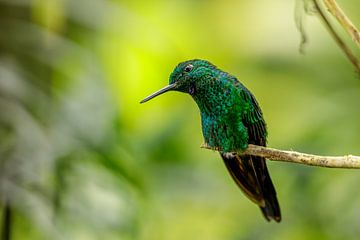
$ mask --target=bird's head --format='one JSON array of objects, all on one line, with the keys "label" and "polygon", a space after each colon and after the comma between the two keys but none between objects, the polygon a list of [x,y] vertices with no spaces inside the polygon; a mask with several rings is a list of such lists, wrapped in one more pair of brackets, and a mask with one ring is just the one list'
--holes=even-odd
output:
[{"label": "bird's head", "polygon": [[149,100],[157,96],[169,91],[178,91],[191,94],[190,95],[195,94],[197,86],[204,76],[213,74],[213,71],[217,68],[212,64],[205,60],[194,59],[179,63],[175,68],[171,74],[169,80],[169,85],[165,87],[150,95],[141,101],[141,103],[147,102]]}]

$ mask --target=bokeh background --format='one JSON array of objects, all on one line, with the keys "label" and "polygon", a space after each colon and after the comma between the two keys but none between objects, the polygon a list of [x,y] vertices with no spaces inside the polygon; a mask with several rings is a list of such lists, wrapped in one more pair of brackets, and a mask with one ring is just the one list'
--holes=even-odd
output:
[{"label": "bokeh background", "polygon": [[[58,0],[0,0],[0,214],[8,219],[1,218],[0,223],[11,227],[11,239],[78,239],[171,240],[194,239],[200,240],[237,239],[359,239],[360,205],[360,172],[356,170],[327,169],[277,162],[268,163],[282,209],[283,221],[279,224],[266,222],[257,207],[243,196],[230,177],[217,153],[199,148],[202,142],[199,111],[190,97],[179,93],[168,93],[143,105],[138,104],[141,99],[167,84],[169,75],[178,62],[194,58],[206,59],[237,76],[256,96],[263,110],[269,129],[268,145],[273,147],[327,155],[360,154],[360,80],[353,68],[316,16],[308,16],[294,6],[301,1],[277,0],[270,1],[202,0],[154,0],[150,1]],[[356,25],[360,26],[360,5],[358,0],[344,0],[340,3]],[[310,38],[303,55],[299,53],[300,36],[295,24],[295,12],[302,21]],[[339,33],[353,45],[342,29],[338,28]]]}]

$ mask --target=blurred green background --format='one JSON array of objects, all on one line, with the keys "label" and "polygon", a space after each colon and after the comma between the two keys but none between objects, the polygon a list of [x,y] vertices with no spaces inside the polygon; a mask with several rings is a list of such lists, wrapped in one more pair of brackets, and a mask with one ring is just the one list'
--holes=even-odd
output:
[{"label": "blurred green background", "polygon": [[[266,1],[204,0],[155,0],[151,1],[57,0],[0,0],[0,215],[10,212],[11,239],[109,239],[170,240],[195,239],[199,240],[240,239],[359,239],[360,205],[360,172],[356,170],[325,169],[277,162],[268,162],[283,213],[283,221],[279,224],[266,222],[255,204],[246,199],[231,179],[217,153],[199,148],[202,141],[199,111],[190,97],[179,93],[168,93],[143,105],[138,104],[142,98],[167,84],[169,74],[178,62],[194,58],[206,59],[237,76],[256,96],[263,110],[269,129],[268,145],[274,147],[327,155],[360,154],[360,79],[317,17],[303,16],[309,39],[305,56],[299,53],[300,36],[295,26],[294,13],[295,1],[281,0]],[[360,5],[358,0],[344,0],[339,2],[356,25],[360,26]],[[338,31],[353,45],[343,30]]]}]

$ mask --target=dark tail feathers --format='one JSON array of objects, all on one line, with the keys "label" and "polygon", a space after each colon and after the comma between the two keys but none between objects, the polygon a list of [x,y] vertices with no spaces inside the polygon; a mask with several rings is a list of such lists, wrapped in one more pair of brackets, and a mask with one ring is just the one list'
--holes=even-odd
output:
[{"label": "dark tail feathers", "polygon": [[[281,213],[279,204],[276,196],[276,192],[272,182],[269,174],[267,168],[264,170],[266,171],[265,178],[263,184],[265,207],[260,207],[261,210],[265,218],[269,221],[273,219],[277,222],[281,222]],[[257,161],[257,158],[256,160],[253,161]]]},{"label": "dark tail feathers", "polygon": [[276,196],[276,192],[267,169],[265,159],[260,157],[256,157],[248,155],[240,156],[236,154],[226,153],[221,153],[221,155],[227,168],[231,175],[234,180],[247,197],[254,202],[259,206],[265,218],[269,221],[272,219],[277,222],[281,222],[281,216],[280,207]]}]

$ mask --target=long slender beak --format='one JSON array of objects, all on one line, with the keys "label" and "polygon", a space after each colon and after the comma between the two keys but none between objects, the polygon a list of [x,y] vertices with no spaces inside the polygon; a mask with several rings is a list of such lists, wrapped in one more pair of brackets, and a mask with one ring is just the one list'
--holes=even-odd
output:
[{"label": "long slender beak", "polygon": [[160,95],[168,91],[172,90],[176,87],[176,83],[172,83],[174,84],[171,84],[161,89],[150,95],[141,101],[140,103],[144,103],[159,95]]}]

